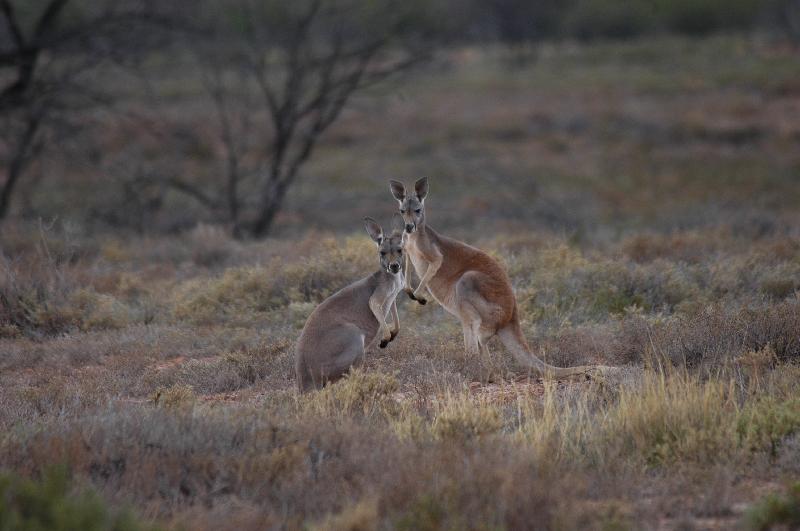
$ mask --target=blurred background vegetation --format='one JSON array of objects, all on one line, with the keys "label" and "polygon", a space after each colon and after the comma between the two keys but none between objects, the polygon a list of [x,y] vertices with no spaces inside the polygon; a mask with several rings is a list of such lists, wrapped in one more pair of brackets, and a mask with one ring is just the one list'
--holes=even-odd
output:
[{"label": "blurred background vegetation", "polygon": [[[541,0],[437,0],[433,1],[353,0],[282,2],[240,0],[166,3],[147,0],[54,0],[4,1],[0,15],[0,218],[59,220],[84,233],[171,233],[189,230],[199,222],[218,224],[237,237],[292,233],[312,228],[353,231],[353,219],[387,209],[385,180],[431,175],[441,205],[471,204],[488,220],[583,233],[600,223],[662,229],[676,224],[658,217],[664,202],[720,210],[740,210],[732,202],[752,198],[752,188],[759,185],[776,205],[796,198],[771,185],[793,179],[797,134],[780,108],[798,91],[797,45],[800,10],[797,0]],[[642,194],[660,195],[656,205],[645,204]],[[436,220],[447,226],[452,220],[443,212]],[[700,215],[687,213],[683,225]]]}]

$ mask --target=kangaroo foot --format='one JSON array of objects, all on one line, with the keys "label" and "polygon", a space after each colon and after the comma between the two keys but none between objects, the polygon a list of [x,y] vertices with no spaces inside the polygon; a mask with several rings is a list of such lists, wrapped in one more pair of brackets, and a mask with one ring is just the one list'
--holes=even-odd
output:
[{"label": "kangaroo foot", "polygon": [[381,349],[386,348],[390,342],[394,339],[397,334],[396,330],[395,332],[390,332],[390,336],[391,337],[382,339],[380,343],[379,342],[379,346]]}]

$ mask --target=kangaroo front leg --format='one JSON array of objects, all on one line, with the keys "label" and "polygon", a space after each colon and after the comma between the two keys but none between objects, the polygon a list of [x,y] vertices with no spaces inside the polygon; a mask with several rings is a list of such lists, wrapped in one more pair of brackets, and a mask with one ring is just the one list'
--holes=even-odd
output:
[{"label": "kangaroo front leg", "polygon": [[379,327],[374,337],[365,350],[374,350],[375,346],[380,342],[380,347],[384,348],[392,338],[390,329],[385,322],[385,314],[383,302],[373,295],[369,301],[369,307],[378,322]]},{"label": "kangaroo front leg", "polygon": [[410,276],[411,272],[410,265],[411,267],[410,259],[410,255],[407,253],[405,253],[404,261],[403,278],[403,290],[409,294],[413,293],[410,283]]},{"label": "kangaroo front leg", "polygon": [[430,262],[418,286],[412,295],[412,298],[416,300],[421,304],[426,304],[427,300],[423,295],[431,278],[433,278],[441,266],[443,260],[442,256],[438,256],[434,262]]},{"label": "kangaroo front leg", "polygon": [[[394,340],[399,332],[400,325],[398,312],[396,302],[397,301],[393,301],[391,306],[392,324],[392,329],[390,332],[390,341]],[[380,346],[385,347],[385,344]]]},{"label": "kangaroo front leg", "polygon": [[411,286],[411,262],[410,255],[406,252],[405,259],[404,278],[403,287],[403,291],[407,294],[409,298],[416,301],[417,300],[414,294],[414,290]]}]

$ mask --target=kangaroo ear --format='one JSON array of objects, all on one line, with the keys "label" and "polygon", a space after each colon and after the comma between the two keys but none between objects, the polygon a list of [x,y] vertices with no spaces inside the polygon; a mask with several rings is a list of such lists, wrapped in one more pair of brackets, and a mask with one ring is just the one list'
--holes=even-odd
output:
[{"label": "kangaroo ear", "polygon": [[423,201],[427,195],[428,191],[428,178],[424,177],[416,181],[415,186],[415,191],[419,200]]},{"label": "kangaroo ear", "polygon": [[372,218],[367,217],[364,218],[365,226],[367,232],[371,239],[379,245],[383,242],[383,231],[380,225]]},{"label": "kangaroo ear", "polygon": [[394,213],[392,217],[391,227],[394,234],[404,234],[404,228],[405,224],[402,216],[398,213]]},{"label": "kangaroo ear", "polygon": [[390,189],[393,196],[399,201],[403,201],[406,195],[405,186],[403,183],[394,180],[390,180]]}]

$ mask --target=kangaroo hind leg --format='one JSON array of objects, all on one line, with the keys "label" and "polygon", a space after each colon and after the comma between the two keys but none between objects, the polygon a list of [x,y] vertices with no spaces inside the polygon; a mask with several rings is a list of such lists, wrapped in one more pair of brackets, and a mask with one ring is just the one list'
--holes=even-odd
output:
[{"label": "kangaroo hind leg", "polygon": [[472,354],[477,354],[480,350],[479,332],[481,327],[481,319],[479,313],[467,302],[463,302],[459,307],[459,317],[461,321],[464,338],[465,352]]},{"label": "kangaroo hind leg", "polygon": [[318,368],[318,378],[323,384],[336,381],[349,371],[351,366],[357,366],[364,362],[364,334],[356,327],[352,325],[347,325],[336,331],[333,337],[328,338],[330,351]]}]

